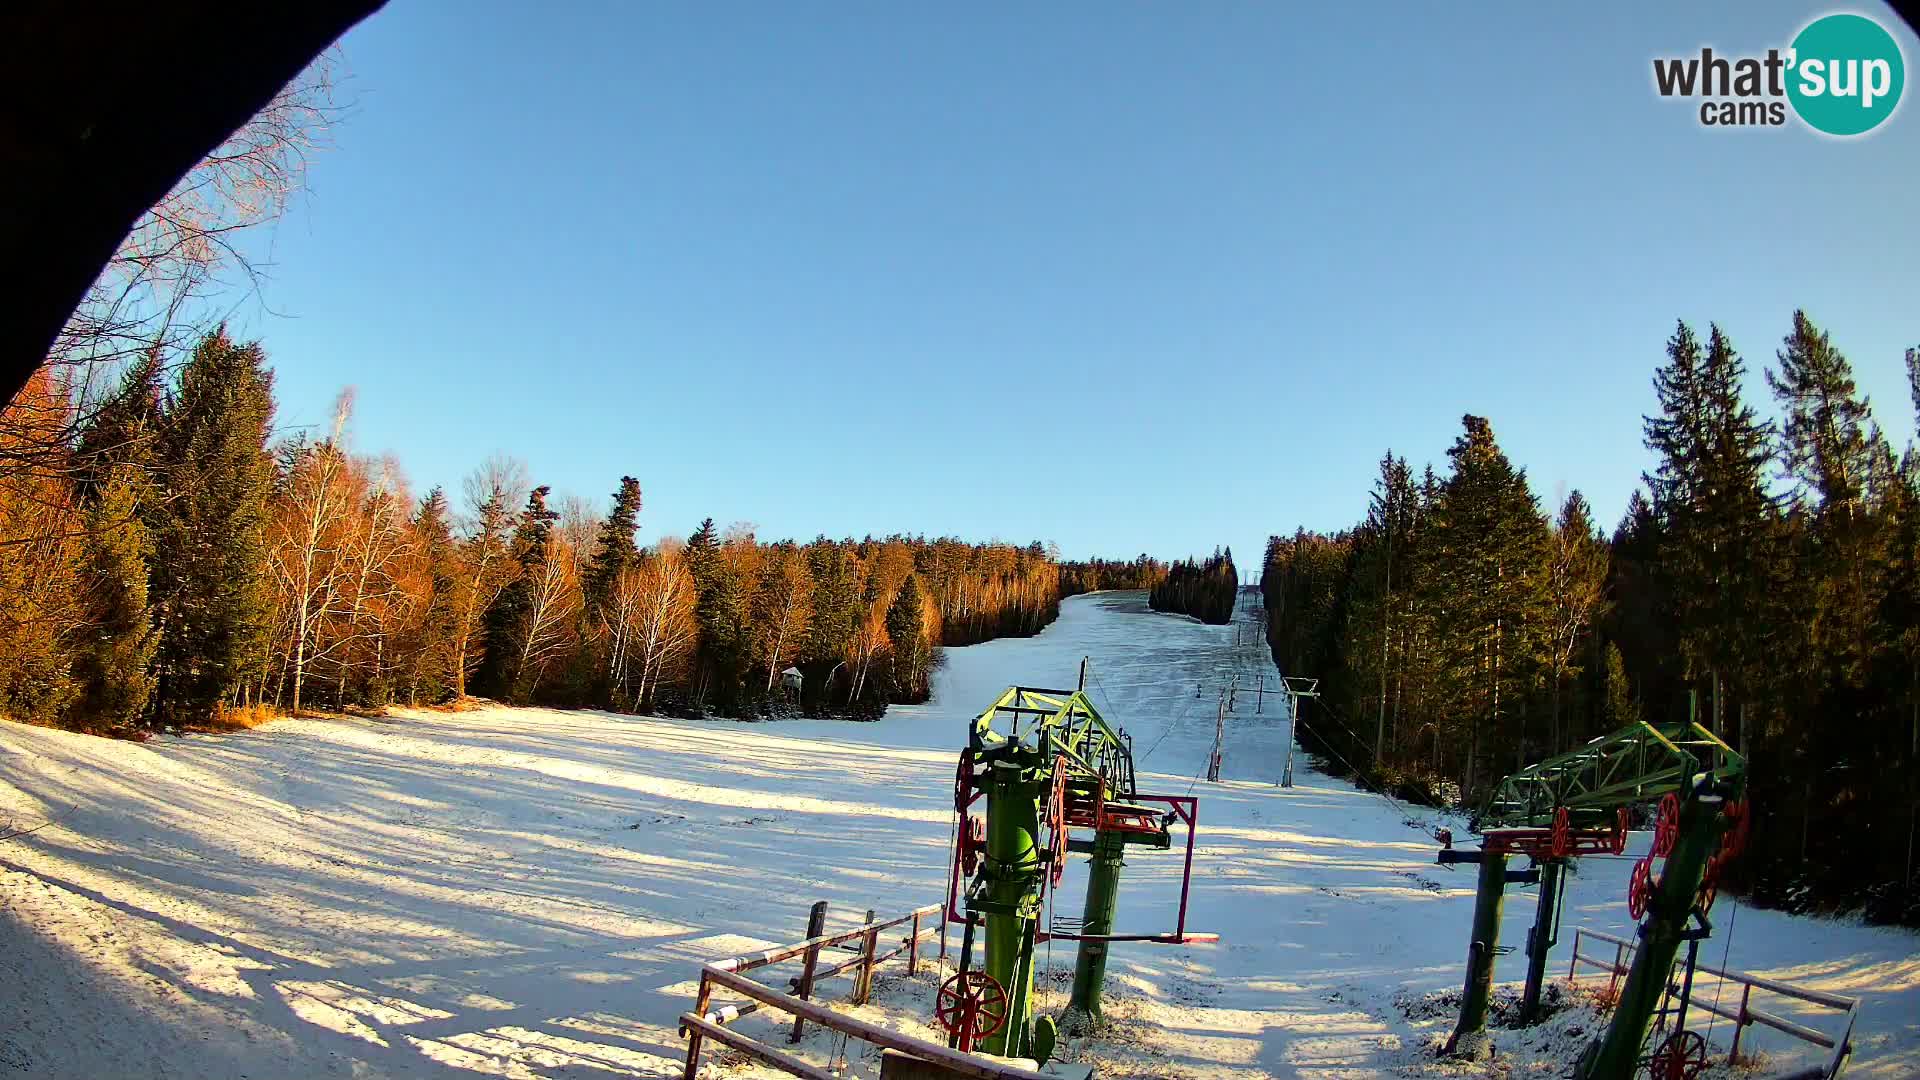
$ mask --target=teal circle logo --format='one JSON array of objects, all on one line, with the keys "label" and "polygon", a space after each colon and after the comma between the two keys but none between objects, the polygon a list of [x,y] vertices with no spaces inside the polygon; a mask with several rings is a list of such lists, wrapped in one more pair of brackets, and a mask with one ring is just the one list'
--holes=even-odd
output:
[{"label": "teal circle logo", "polygon": [[1864,134],[1882,124],[1896,109],[1904,87],[1904,59],[1897,41],[1879,23],[1860,15],[1845,13],[1824,16],[1805,26],[1791,44],[1788,96],[1795,111],[1810,127],[1830,135],[1846,137]]}]

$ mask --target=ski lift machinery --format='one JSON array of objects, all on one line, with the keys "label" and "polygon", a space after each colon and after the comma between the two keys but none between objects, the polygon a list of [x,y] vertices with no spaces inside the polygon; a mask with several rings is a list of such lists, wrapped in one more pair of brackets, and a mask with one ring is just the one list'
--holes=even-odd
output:
[{"label": "ski lift machinery", "polygon": [[[1197,819],[1196,797],[1144,794],[1136,789],[1131,739],[1105,721],[1083,691],[1013,686],[972,721],[957,770],[953,799],[957,819],[946,918],[964,925],[958,972],[942,985],[935,1016],[956,1048],[1047,1060],[1057,1038],[1053,1019],[1032,1017],[1034,946],[1054,939],[1078,942],[1072,997],[1061,1022],[1071,1025],[1098,1019],[1109,945],[1118,942],[1181,944],[1218,942],[1218,935],[1186,930]],[[1170,931],[1115,932],[1113,925],[1123,854],[1128,846],[1171,851],[1175,824],[1186,830],[1177,916]],[[1090,855],[1084,911],[1078,920],[1052,916],[1048,899],[1062,881],[1070,852]],[[974,966],[974,943],[978,932],[985,933],[982,963]]]}]

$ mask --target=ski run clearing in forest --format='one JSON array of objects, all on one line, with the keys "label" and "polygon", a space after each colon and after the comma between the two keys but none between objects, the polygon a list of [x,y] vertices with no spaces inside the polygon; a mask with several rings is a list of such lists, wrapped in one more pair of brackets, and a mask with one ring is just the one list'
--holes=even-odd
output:
[{"label": "ski run clearing in forest", "polygon": [[[1427,819],[1303,767],[1293,789],[1275,788],[1286,728],[1272,698],[1259,715],[1244,695],[1229,723],[1223,784],[1196,783],[1214,734],[1214,690],[1234,674],[1275,673],[1257,646],[1236,646],[1234,629],[1148,612],[1140,593],[1072,598],[1043,635],[950,650],[930,705],[893,708],[880,723],[679,721],[524,708],[281,721],[252,732],[128,743],[0,724],[0,823],[28,832],[0,844],[0,1075],[88,1077],[677,1076],[684,1048],[674,1029],[702,960],[797,939],[812,900],[831,900],[835,926],[935,901],[944,889],[954,763],[966,721],[1008,684],[1071,685],[1084,654],[1094,701],[1132,732],[1144,790],[1202,796],[1190,929],[1221,933],[1218,946],[1117,945],[1110,967],[1110,1030],[1065,1050],[1111,1077],[1559,1076],[1597,1018],[1578,1003],[1533,1032],[1496,1031],[1492,1066],[1435,1062],[1430,1046],[1450,1028],[1473,900],[1472,875],[1437,868]],[[1734,907],[1723,898],[1710,962],[1865,999],[1852,1076],[1920,1075],[1920,939],[1909,933]],[[1623,897],[1628,860],[1586,859],[1573,880],[1552,974],[1563,981],[1573,927],[1630,933]],[[1178,856],[1136,851],[1122,874],[1122,929],[1170,927],[1179,878]],[[938,964],[911,980],[894,964],[862,1013],[925,1035]],[[1744,1042],[1768,1055],[1760,1076],[1811,1057],[1812,1051],[1756,1027]],[[1064,944],[1043,952],[1042,1007],[1057,1005],[1073,955]],[[1534,911],[1528,890],[1508,900],[1503,940],[1517,944]],[[1083,866],[1074,865],[1060,904],[1076,912]],[[802,1049],[823,1061],[839,1043],[816,1032]],[[1525,960],[1519,951],[1500,960],[1499,979],[1518,980]],[[720,1053],[712,1075],[761,1075]],[[769,1038],[780,1016],[752,1016],[740,1024]],[[857,1076],[875,1073],[858,1043],[849,1049]]]}]

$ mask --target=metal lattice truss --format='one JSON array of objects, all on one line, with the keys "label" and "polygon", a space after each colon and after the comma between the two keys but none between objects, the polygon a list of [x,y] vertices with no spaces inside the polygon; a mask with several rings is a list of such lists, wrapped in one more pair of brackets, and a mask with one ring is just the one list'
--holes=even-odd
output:
[{"label": "metal lattice truss", "polygon": [[[1038,748],[1040,762],[1051,763],[1057,756],[1064,757],[1071,772],[1090,785],[1097,778],[1107,799],[1128,799],[1135,793],[1131,738],[1109,726],[1083,692],[1013,686],[974,720],[970,740],[976,759],[991,759],[1000,748],[1025,744]],[[1004,731],[994,728],[997,722],[1007,725]]]},{"label": "metal lattice truss", "polygon": [[1721,781],[1734,780],[1744,773],[1745,761],[1737,752],[1696,722],[1661,726],[1640,722],[1506,777],[1497,785],[1476,820],[1476,829],[1551,827],[1558,807],[1567,807],[1573,827],[1587,829],[1606,826],[1620,807],[1688,789],[1694,778],[1706,773]]}]

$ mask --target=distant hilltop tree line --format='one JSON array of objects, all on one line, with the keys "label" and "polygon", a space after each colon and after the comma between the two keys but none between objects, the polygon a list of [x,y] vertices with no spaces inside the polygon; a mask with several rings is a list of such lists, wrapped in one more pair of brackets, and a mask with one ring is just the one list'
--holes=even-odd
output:
[{"label": "distant hilltop tree line", "polygon": [[523,465],[497,457],[468,478],[459,508],[438,487],[414,499],[396,461],[356,453],[350,443],[351,395],[343,395],[326,433],[274,438],[272,378],[263,350],[215,331],[170,365],[155,350],[132,364],[107,392],[91,395],[51,364],[0,415],[0,711],[11,718],[111,734],[245,718],[249,710],[349,709],[444,702],[478,694],[513,703],[751,715],[796,704],[783,673],[801,671],[800,707],[875,715],[890,702],[924,701],[942,647],[1037,632],[1058,615],[1061,564],[1051,548],[916,537],[764,543],[745,525],[719,531],[709,519],[687,538],[639,546],[641,486],[624,477],[608,509],[531,484]]},{"label": "distant hilltop tree line", "polygon": [[[1632,722],[1675,723],[1692,716],[1747,756],[1756,827],[1735,881],[1760,902],[1797,909],[1861,908],[1873,920],[1920,923],[1920,476],[1920,451],[1896,452],[1875,421],[1845,356],[1799,311],[1766,377],[1779,417],[1765,420],[1743,397],[1746,364],[1718,326],[1701,339],[1681,322],[1653,379],[1657,406],[1643,433],[1657,460],[1610,538],[1596,530],[1587,501],[1576,491],[1549,518],[1483,418],[1467,416],[1443,475],[1386,454],[1365,521],[1334,535],[1301,532],[1269,541],[1262,580],[1274,659],[1286,674],[1321,677],[1322,701],[1306,709],[1301,742],[1336,768],[1438,803],[1450,791],[1474,803],[1503,775]],[[1920,416],[1920,349],[1905,353],[1915,412]]]},{"label": "distant hilltop tree line", "polygon": [[1114,590],[1152,590],[1166,578],[1168,571],[1167,565],[1143,553],[1132,560],[1110,560],[1098,558],[1082,561],[1069,561],[1060,564],[1060,594],[1062,598],[1092,592]]},{"label": "distant hilltop tree line", "polygon": [[1209,624],[1225,624],[1231,621],[1239,590],[1238,575],[1229,549],[1217,549],[1212,556],[1201,562],[1190,559],[1177,561],[1169,567],[1163,579],[1152,587],[1149,600],[1152,610],[1189,615]]}]

